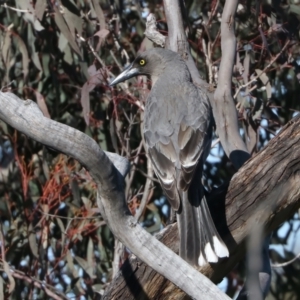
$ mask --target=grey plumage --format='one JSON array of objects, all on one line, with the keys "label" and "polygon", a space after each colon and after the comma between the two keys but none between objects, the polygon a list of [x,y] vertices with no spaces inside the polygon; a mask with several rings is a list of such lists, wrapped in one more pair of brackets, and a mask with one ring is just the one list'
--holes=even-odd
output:
[{"label": "grey plumage", "polygon": [[156,174],[173,209],[177,212],[180,238],[180,256],[190,263],[204,265],[207,261],[215,262],[221,257],[228,256],[227,248],[218,234],[211,217],[204,195],[201,180],[203,165],[208,155],[211,142],[211,108],[206,94],[192,83],[191,76],[184,60],[175,52],[168,50],[157,48],[141,53],[132,64],[111,83],[112,85],[134,76],[142,74],[150,75],[152,80],[152,89],[147,99],[145,109],[144,134],[148,156],[151,160]]}]

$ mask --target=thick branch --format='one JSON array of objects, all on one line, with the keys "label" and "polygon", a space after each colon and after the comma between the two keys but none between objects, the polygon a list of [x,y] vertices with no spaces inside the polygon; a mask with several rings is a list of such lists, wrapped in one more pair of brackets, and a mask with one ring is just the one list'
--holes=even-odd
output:
[{"label": "thick branch", "polygon": [[[209,200],[212,215],[218,229],[230,250],[230,258],[217,264],[205,266],[199,270],[214,282],[218,282],[245,256],[245,241],[252,231],[254,224],[264,227],[264,234],[268,234],[295,213],[300,206],[300,189],[299,185],[300,175],[300,115],[287,124],[283,130],[261,151],[247,162],[232,179],[228,187],[220,188],[213,192]],[[104,295],[104,299],[122,299],[121,294],[127,299],[137,299],[144,294],[152,293],[154,300],[158,293],[163,293],[159,299],[184,299],[185,294],[134,257],[125,263],[120,272]],[[174,251],[178,253],[178,236],[176,223],[166,228],[163,233],[159,234],[158,238]],[[126,275],[126,288],[123,275]],[[230,232],[226,231],[227,225]]]},{"label": "thick branch", "polygon": [[183,290],[194,299],[199,299],[199,294],[203,300],[216,299],[229,299],[226,295],[219,290],[210,280],[198,272],[173,252],[144,230],[130,213],[125,201],[124,186],[124,178],[117,170],[107,156],[99,147],[96,142],[82,132],[44,117],[36,103],[30,100],[23,101],[13,94],[0,92],[0,119],[6,122],[31,138],[59,151],[63,152],[75,158],[86,167],[97,184],[98,190],[97,202],[103,217],[106,221],[114,235],[127,247],[147,264],[152,266],[156,271],[176,284],[179,288]]},{"label": "thick branch", "polygon": [[185,59],[193,80],[197,84],[203,86],[209,86],[200,76],[190,52],[190,50],[184,29],[181,10],[180,5],[180,0],[164,0],[164,9],[168,25],[168,38],[166,44],[166,48],[170,49],[181,54]]},{"label": "thick branch", "polygon": [[222,55],[219,72],[218,81],[218,86],[211,101],[214,116],[217,127],[217,131],[219,135],[221,142],[225,152],[237,169],[242,166],[245,161],[250,157],[246,146],[239,133],[236,108],[233,100],[231,91],[232,81],[232,75],[234,63],[234,59],[236,54],[236,40],[234,27],[235,23],[234,21],[238,0],[226,0],[224,8],[221,23],[221,45]]}]

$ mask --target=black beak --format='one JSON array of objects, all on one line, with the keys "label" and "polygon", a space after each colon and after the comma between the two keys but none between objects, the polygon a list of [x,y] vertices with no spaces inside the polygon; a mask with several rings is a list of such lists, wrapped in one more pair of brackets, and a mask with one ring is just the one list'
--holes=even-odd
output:
[{"label": "black beak", "polygon": [[108,85],[113,86],[119,83],[131,78],[135,76],[140,75],[140,73],[138,69],[133,67],[133,63],[132,63]]}]

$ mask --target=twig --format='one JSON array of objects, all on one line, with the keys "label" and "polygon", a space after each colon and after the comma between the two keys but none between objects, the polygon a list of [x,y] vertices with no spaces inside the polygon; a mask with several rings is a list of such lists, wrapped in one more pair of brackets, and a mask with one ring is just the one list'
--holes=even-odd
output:
[{"label": "twig", "polygon": [[[93,220],[97,218],[98,218],[98,216],[88,217],[66,217],[52,214],[46,213],[40,210],[39,210],[43,215],[48,216],[55,218],[57,218],[69,220],[73,221],[76,220]],[[104,224],[106,223],[103,220]]]},{"label": "twig", "polygon": [[121,72],[123,68],[122,67],[122,66],[117,59],[113,51],[111,50],[110,49],[110,54],[118,67],[120,70]]},{"label": "twig", "polygon": [[123,108],[123,113],[126,118],[127,119],[129,124],[127,132],[126,131],[124,139],[126,140],[126,145],[127,153],[131,153],[130,140],[130,138],[132,130],[134,124],[137,124],[135,123],[135,119],[137,115],[136,113],[133,117],[132,115],[132,111],[130,114],[130,117],[128,116],[124,109]]},{"label": "twig", "polygon": [[150,193],[150,189],[152,184],[152,180],[151,178],[153,177],[154,173],[150,159],[148,157],[147,162],[147,177],[143,195],[140,205],[139,209],[136,211],[135,218],[138,222],[142,215],[148,202]]},{"label": "twig", "polygon": [[[64,299],[69,300],[69,298],[59,291],[58,291],[52,286],[33,277],[30,277],[26,275],[22,272],[18,270],[10,269],[12,276],[15,278],[23,280],[29,283],[34,285],[36,287],[41,289],[50,297],[51,297],[56,300],[60,300]],[[1,268],[0,269],[3,272],[5,272],[5,270]],[[51,289],[55,290],[55,292],[50,290]]]},{"label": "twig", "polygon": [[[128,65],[129,64],[130,60],[129,56],[127,52],[123,47],[122,49],[117,38],[114,32],[112,30],[111,33],[114,39],[114,43],[118,52],[119,50],[121,53],[121,57],[122,55],[126,57],[126,61]],[[119,21],[119,19],[117,16],[116,18],[112,18],[111,22],[112,21],[115,20]]]},{"label": "twig", "polygon": [[205,55],[206,61],[206,65],[208,69],[209,84],[213,84],[213,74],[212,67],[211,52],[212,46],[211,48],[211,43],[209,40],[206,46],[205,40],[203,37],[202,41],[202,45],[203,51]]},{"label": "twig", "polygon": [[214,51],[214,50],[216,43],[219,39],[221,35],[221,30],[219,29],[217,34],[212,44],[211,49],[212,54]]},{"label": "twig", "polygon": [[26,13],[31,13],[31,11],[29,10],[18,9],[13,7],[8,6],[5,2],[3,5],[0,6],[17,12]]},{"label": "twig", "polygon": [[[97,53],[95,49],[93,47],[90,42],[83,37],[78,35],[79,39],[87,44],[88,47],[98,61],[102,67],[102,68],[106,68],[107,74],[108,72],[109,76],[114,78],[115,76],[108,68],[107,70],[105,63],[100,57]],[[124,83],[119,83],[119,84],[124,91],[134,99],[136,99],[135,98],[129,90],[128,88],[128,84],[126,82]],[[139,101],[137,100],[133,103],[136,105],[141,109],[144,110],[144,105]]]},{"label": "twig", "polygon": [[[127,198],[128,196],[129,190],[131,187],[132,182],[135,174],[135,168],[133,168],[133,169],[128,180],[127,184],[126,193]],[[136,165],[139,159],[139,156],[142,149],[143,144],[142,141],[141,141],[137,151],[136,157],[135,158],[133,164]]]},{"label": "twig", "polygon": [[215,147],[220,141],[220,138],[216,139],[213,143],[212,142],[211,149]]},{"label": "twig", "polygon": [[114,278],[118,272],[120,268],[120,261],[124,255],[124,250],[125,248],[123,244],[117,239],[115,239],[114,246],[114,256],[112,264],[112,278]]},{"label": "twig", "polygon": [[10,267],[5,258],[5,244],[3,232],[2,225],[0,225],[0,235],[1,249],[1,253],[3,266],[3,270],[6,274],[8,278],[9,283],[8,288],[8,292],[11,296],[11,294],[15,289],[15,285],[16,287],[15,281],[12,275],[12,271],[11,271]]},{"label": "twig", "polygon": [[206,25],[206,27],[209,27],[211,24],[212,20],[216,13],[219,5],[219,0],[216,1],[218,2],[216,2],[214,7],[210,14],[209,19]]},{"label": "twig", "polygon": [[300,258],[300,253],[298,253],[294,258],[286,262],[282,263],[275,264],[271,264],[271,267],[274,268],[278,268],[285,267],[291,264],[295,261]]},{"label": "twig", "polygon": [[146,173],[140,169],[136,167],[136,171],[137,171],[141,174],[146,178],[149,178],[151,181],[159,183],[159,180],[154,177],[150,177],[146,174],[148,173]]}]

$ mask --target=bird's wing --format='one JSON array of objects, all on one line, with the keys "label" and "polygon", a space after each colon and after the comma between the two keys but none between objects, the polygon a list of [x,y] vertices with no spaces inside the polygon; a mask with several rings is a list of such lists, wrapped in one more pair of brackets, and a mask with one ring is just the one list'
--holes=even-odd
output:
[{"label": "bird's wing", "polygon": [[178,137],[178,143],[180,150],[179,157],[181,165],[180,179],[179,182],[179,188],[184,191],[188,190],[190,184],[194,174],[195,169],[198,163],[200,157],[203,152],[203,143],[205,136],[205,132],[203,132],[197,128],[195,129],[191,127],[184,124],[181,125]]},{"label": "bird's wing", "polygon": [[174,126],[168,122],[168,115],[169,115],[167,103],[160,100],[152,94],[150,94],[147,99],[145,110],[144,136],[148,155],[151,160],[153,167],[171,205],[176,210],[178,210],[180,206],[180,195],[177,186],[176,162],[178,161],[178,149],[176,149],[172,140],[175,130]]},{"label": "bird's wing", "polygon": [[[190,184],[199,159],[203,152],[203,145],[208,125],[207,116],[209,107],[201,102],[196,88],[192,86],[191,90],[182,90],[176,96],[176,100],[167,98],[169,94],[162,99],[156,97],[150,94],[147,100],[145,115],[144,135],[146,143],[148,154],[151,160],[156,174],[164,190],[173,209],[177,211],[180,207],[181,197],[181,191],[186,191]],[[191,99],[186,99],[186,97],[191,97]]]},{"label": "bird's wing", "polygon": [[185,191],[188,189],[201,156],[203,156],[202,162],[203,164],[209,152],[210,146],[210,131],[211,111],[208,99],[205,93],[191,85],[187,85],[185,88],[185,94],[187,98],[187,112],[180,125],[180,129],[178,135],[178,146],[180,150],[179,157],[181,169],[179,184],[179,188]]}]

